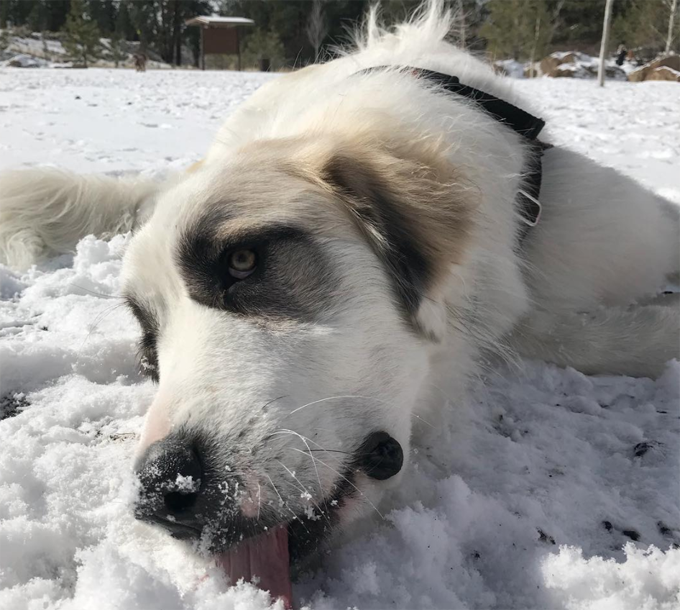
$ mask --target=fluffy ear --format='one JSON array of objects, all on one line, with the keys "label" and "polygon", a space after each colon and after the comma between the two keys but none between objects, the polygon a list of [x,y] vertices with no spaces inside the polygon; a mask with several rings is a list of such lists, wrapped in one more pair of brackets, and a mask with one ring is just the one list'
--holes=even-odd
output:
[{"label": "fluffy ear", "polygon": [[440,339],[445,329],[446,312],[441,293],[442,284],[450,273],[452,265],[459,264],[464,255],[475,203],[469,199],[473,189],[465,188],[463,180],[447,160],[438,155],[409,148],[408,154],[399,155],[369,148],[358,150],[337,149],[325,162],[321,171],[321,178],[340,198],[387,271],[398,301],[405,315],[418,330],[434,339]]}]

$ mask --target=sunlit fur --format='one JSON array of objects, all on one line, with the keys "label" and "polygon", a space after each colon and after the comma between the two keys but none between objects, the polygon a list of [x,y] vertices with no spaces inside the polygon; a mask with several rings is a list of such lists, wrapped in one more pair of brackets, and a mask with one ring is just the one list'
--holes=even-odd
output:
[{"label": "sunlit fur", "polygon": [[114,178],[102,176],[79,176],[70,172],[53,169],[29,169],[0,173],[0,263],[24,271],[34,263],[56,255],[73,251],[75,244],[80,237],[91,234],[106,238],[129,231],[147,218],[152,210],[159,185],[139,178]]},{"label": "sunlit fur", "polygon": [[[516,95],[510,82],[494,75],[489,66],[444,41],[450,17],[433,1],[414,20],[388,32],[380,29],[374,12],[360,36],[357,49],[333,61],[279,77],[258,91],[226,121],[202,164],[173,186],[140,194],[146,203],[158,201],[154,214],[134,235],[125,258],[124,289],[158,319],[159,392],[149,411],[141,448],[177,429],[209,435],[215,442],[216,459],[247,480],[242,510],[253,515],[249,502],[284,520],[328,496],[346,468],[347,458],[371,431],[384,430],[401,442],[408,460],[413,418],[432,419],[444,404],[438,388],[447,387],[450,401],[464,401],[467,380],[478,372],[480,358],[490,352],[541,358],[592,373],[658,375],[667,360],[678,356],[679,318],[677,307],[650,300],[680,268],[678,210],[633,181],[578,154],[555,146],[544,155],[541,221],[520,245],[516,198],[524,165],[525,145],[516,133],[496,122],[468,100],[443,93],[398,66],[420,67],[459,76],[461,81],[541,115]],[[333,284],[325,284],[312,321],[268,319],[264,316],[236,315],[198,303],[189,296],[177,257],[181,236],[209,210],[228,207],[231,216],[218,228],[224,238],[282,223],[309,233],[332,265]],[[0,192],[0,250],[5,261],[22,265],[36,257],[73,246],[86,230],[104,234],[121,227],[51,223],[47,239],[44,202],[35,200],[28,180],[24,190],[15,188],[10,201]],[[412,237],[431,264],[430,277],[418,289],[415,311],[399,300],[383,234],[365,218],[375,196],[386,199],[412,227]],[[386,487],[399,481],[375,482],[358,473],[352,499],[339,510],[342,524],[373,508]],[[17,244],[16,236],[30,225],[43,246]],[[121,214],[130,212],[127,186],[108,186],[120,199]],[[93,216],[101,204],[95,197],[84,205]],[[358,74],[372,65],[396,68]],[[284,263],[303,271],[304,260]],[[304,273],[300,272],[298,290],[306,290]]]}]

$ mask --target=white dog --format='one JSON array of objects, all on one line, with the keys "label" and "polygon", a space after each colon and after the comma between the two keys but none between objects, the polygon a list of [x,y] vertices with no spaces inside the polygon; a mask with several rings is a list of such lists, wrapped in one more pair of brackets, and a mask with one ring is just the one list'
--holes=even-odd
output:
[{"label": "white dog", "polygon": [[[377,502],[408,460],[413,415],[437,411],[432,388],[457,380],[461,396],[480,359],[491,353],[517,353],[594,373],[657,375],[666,361],[679,355],[680,317],[676,308],[655,297],[680,267],[678,212],[668,203],[631,180],[570,151],[553,146],[542,154],[541,215],[537,203],[540,150],[528,135],[512,128],[511,117],[536,118],[509,105],[527,108],[508,83],[480,61],[444,42],[450,19],[434,1],[415,20],[384,33],[371,18],[356,51],[328,63],[283,76],[263,87],[227,120],[201,166],[165,186],[32,170],[0,178],[0,260],[18,267],[69,249],[86,233],[104,235],[135,229],[124,264],[124,294],[142,328],[143,367],[160,385],[150,408],[136,465],[143,488],[137,516],[164,526],[178,537],[198,540],[205,550],[218,553],[232,577],[256,575],[272,593],[289,596],[288,553],[296,561]],[[467,88],[447,87],[447,75],[455,75]],[[497,114],[484,100],[502,100]]]}]

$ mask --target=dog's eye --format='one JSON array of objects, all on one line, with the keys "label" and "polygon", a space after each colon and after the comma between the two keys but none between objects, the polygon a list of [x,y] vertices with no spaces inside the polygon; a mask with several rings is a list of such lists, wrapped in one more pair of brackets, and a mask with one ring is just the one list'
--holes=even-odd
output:
[{"label": "dog's eye", "polygon": [[257,264],[257,256],[254,250],[246,249],[236,250],[229,255],[228,262],[229,272],[232,277],[239,280],[244,279],[251,275],[256,268]]}]

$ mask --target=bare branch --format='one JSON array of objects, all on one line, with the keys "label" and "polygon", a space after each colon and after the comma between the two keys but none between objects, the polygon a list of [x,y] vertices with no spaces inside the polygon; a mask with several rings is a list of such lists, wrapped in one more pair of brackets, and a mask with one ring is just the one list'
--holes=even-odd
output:
[{"label": "bare branch", "polygon": [[306,33],[309,41],[313,47],[315,52],[315,59],[318,60],[321,46],[328,33],[328,27],[326,23],[324,12],[324,0],[313,0],[313,4],[306,29]]}]

